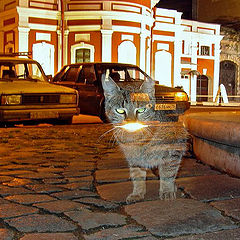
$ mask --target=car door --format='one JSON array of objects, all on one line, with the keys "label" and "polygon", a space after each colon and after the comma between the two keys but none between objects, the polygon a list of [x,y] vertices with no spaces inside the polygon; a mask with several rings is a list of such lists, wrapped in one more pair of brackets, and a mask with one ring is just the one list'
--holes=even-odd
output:
[{"label": "car door", "polygon": [[76,89],[76,81],[78,78],[79,67],[78,65],[74,66],[76,65],[72,66],[68,66],[61,71],[57,76],[55,76],[53,80],[54,84],[57,84],[72,88]]},{"label": "car door", "polygon": [[78,90],[79,94],[79,99],[80,113],[92,115],[99,115],[100,109],[100,100],[102,95],[101,94],[99,90],[99,85],[98,87],[94,66],[93,64],[85,64],[81,66],[81,67],[76,85],[76,89]]}]

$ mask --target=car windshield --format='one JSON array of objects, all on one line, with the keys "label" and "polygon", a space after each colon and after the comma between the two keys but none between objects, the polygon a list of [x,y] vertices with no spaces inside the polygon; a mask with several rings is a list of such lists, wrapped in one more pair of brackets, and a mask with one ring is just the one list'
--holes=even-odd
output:
[{"label": "car windshield", "polygon": [[101,75],[105,73],[107,78],[110,77],[116,82],[135,81],[143,81],[151,78],[137,67],[127,66],[114,66],[110,65],[112,66],[98,66],[97,72]]},{"label": "car windshield", "polygon": [[0,62],[0,81],[18,81],[22,80],[31,81],[45,81],[45,78],[41,70],[37,64],[33,62],[16,63],[12,62],[3,62],[5,63]]}]

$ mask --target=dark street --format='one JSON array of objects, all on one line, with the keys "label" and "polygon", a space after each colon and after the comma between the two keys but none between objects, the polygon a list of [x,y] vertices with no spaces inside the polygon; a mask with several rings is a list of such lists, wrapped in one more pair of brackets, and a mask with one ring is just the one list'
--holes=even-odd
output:
[{"label": "dark street", "polygon": [[0,240],[22,240],[45,239],[70,240],[84,239],[89,240],[98,239],[145,239],[149,240],[158,239],[238,239],[240,234],[239,225],[240,216],[239,212],[240,182],[238,178],[231,177],[197,161],[190,152],[186,153],[181,165],[177,179],[178,191],[176,201],[163,201],[158,199],[158,186],[159,182],[155,176],[149,171],[147,178],[147,192],[144,201],[127,205],[125,201],[127,195],[131,192],[132,186],[129,176],[129,170],[122,153],[109,134],[100,137],[112,127],[97,122],[93,118],[92,123],[55,126],[46,125],[9,128],[1,128],[0,147],[1,158],[0,169]]}]

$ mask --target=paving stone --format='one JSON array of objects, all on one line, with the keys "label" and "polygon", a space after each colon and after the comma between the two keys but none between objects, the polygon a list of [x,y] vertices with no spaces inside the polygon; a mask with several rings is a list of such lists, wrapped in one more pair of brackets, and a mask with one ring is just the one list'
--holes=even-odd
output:
[{"label": "paving stone", "polygon": [[[101,185],[97,186],[97,190],[101,198],[105,200],[112,201],[118,203],[125,203],[126,201],[127,196],[132,192],[132,183],[133,182],[129,181],[128,182],[124,182],[108,184]],[[147,200],[158,199],[159,193],[159,181],[157,180],[150,180],[146,182],[147,186],[147,192],[145,196],[145,200]]]},{"label": "paving stone", "polygon": [[1,183],[9,182],[14,179],[13,177],[5,176],[0,176],[0,183]]},{"label": "paving stone", "polygon": [[70,233],[32,233],[24,235],[25,236],[19,239],[21,240],[53,240],[80,240],[74,234]]},{"label": "paving stone", "polygon": [[62,185],[61,186],[67,189],[72,190],[76,189],[83,190],[89,190],[93,188],[93,182],[91,181],[87,182],[75,182]]},{"label": "paving stone", "polygon": [[63,184],[68,183],[68,180],[64,178],[50,178],[48,179],[43,179],[42,181],[46,184],[53,184],[51,185],[58,184]]},{"label": "paving stone", "polygon": [[46,202],[54,200],[54,198],[49,196],[45,194],[26,194],[22,195],[14,195],[6,197],[7,200],[22,204],[31,204],[41,202]]},{"label": "paving stone", "polygon": [[19,174],[18,176],[23,178],[34,179],[39,179],[54,178],[58,178],[62,176],[60,175],[55,173],[45,172],[38,172],[36,173],[31,173]]},{"label": "paving stone", "polygon": [[8,203],[10,202],[0,197],[0,204]]},{"label": "paving stone", "polygon": [[[190,236],[185,236],[174,238],[169,239],[170,240],[240,240],[240,228],[232,230],[224,230],[222,231],[209,233],[196,235]],[[165,240],[169,240],[167,239],[165,239]]]},{"label": "paving stone", "polygon": [[128,168],[128,164],[126,160],[125,161],[125,157],[121,151],[117,149],[116,152],[109,154],[101,154],[101,160],[98,161],[98,169],[113,169],[117,168],[118,169],[124,168]]},{"label": "paving stone", "polygon": [[58,186],[51,184],[33,184],[31,185],[26,185],[27,188],[32,190],[37,193],[52,193],[59,192],[63,191],[64,188],[61,186],[58,187]]},{"label": "paving stone", "polygon": [[84,238],[87,240],[112,240],[131,239],[141,239],[141,240],[145,237],[148,237],[144,239],[146,239],[152,240],[156,239],[151,236],[149,232],[144,231],[143,228],[135,225],[129,225],[118,228],[114,228],[104,229],[92,234],[88,235],[84,235]]},{"label": "paving stone", "polygon": [[3,183],[3,185],[13,187],[24,186],[30,183],[32,183],[32,181],[28,179],[13,178],[10,182]]},{"label": "paving stone", "polygon": [[14,233],[11,231],[7,229],[4,229],[0,228],[0,239],[3,240],[13,240],[14,238]]},{"label": "paving stone", "polygon": [[200,234],[208,232],[221,230],[232,229],[239,227],[233,223],[229,218],[222,216],[220,212],[210,206],[206,203],[202,203],[194,200],[188,199],[179,199],[172,201],[160,201],[162,200],[142,202],[126,206],[124,211],[140,224],[146,227],[146,229],[150,232],[155,236],[162,237],[174,237],[186,234]]},{"label": "paving stone", "polygon": [[181,178],[177,179],[177,184],[183,188],[184,188],[185,193],[186,192],[194,199],[205,201],[219,200],[235,198],[240,197],[240,179],[238,178],[234,178],[227,175],[210,175],[208,176],[202,176],[185,178]]},{"label": "paving stone", "polygon": [[33,214],[38,212],[38,210],[39,209],[28,206],[25,206],[13,203],[9,203],[5,204],[0,204],[0,218],[8,218],[21,216],[26,215]]},{"label": "paving stone", "polygon": [[21,170],[10,170],[6,171],[1,171],[1,175],[12,176],[16,176],[17,178],[17,176],[26,174],[26,175],[30,174],[34,174],[34,173],[33,171]]},{"label": "paving stone", "polygon": [[89,191],[80,190],[76,189],[78,190],[66,191],[60,192],[51,194],[51,196],[61,199],[74,199],[84,197],[92,197],[99,196],[96,193]]},{"label": "paving stone", "polygon": [[66,220],[53,215],[44,214],[44,215],[35,214],[33,215],[24,216],[6,220],[4,221],[12,227],[16,228],[18,231],[27,233],[30,232],[66,232],[75,230],[77,227],[72,223]]},{"label": "paving stone", "polygon": [[108,209],[114,209],[119,207],[119,205],[112,202],[106,201],[101,199],[95,198],[82,198],[78,199],[74,200],[74,201],[87,204],[92,205],[96,207],[98,207]]},{"label": "paving stone", "polygon": [[214,207],[220,210],[220,211],[224,211],[224,212],[227,216],[231,216],[231,217],[236,219],[236,220],[240,221],[240,198],[236,198],[238,199],[234,199],[223,201],[211,202],[210,204]]},{"label": "paving stone", "polygon": [[12,187],[4,186],[0,186],[0,196],[6,196],[18,194],[23,194],[32,193],[32,191],[24,188],[22,187]]},{"label": "paving stone", "polygon": [[220,174],[218,171],[212,170],[209,166],[199,162],[196,161],[198,160],[191,158],[183,158],[183,159],[181,162],[178,174],[178,177],[188,177],[206,175],[215,175]]},{"label": "paving stone", "polygon": [[[91,162],[81,161],[82,160],[75,162],[70,162],[69,166],[65,169],[68,171],[69,170],[73,170],[78,169],[80,171],[90,171],[95,169],[95,162]],[[70,177],[73,175],[69,175]],[[95,159],[94,161],[96,161]]]},{"label": "paving stone", "polygon": [[89,176],[93,173],[90,171],[88,171],[86,170],[87,171],[75,170],[79,168],[74,168],[76,169],[70,170],[66,169],[63,173],[63,176],[68,179],[68,178],[83,177]]},{"label": "paving stone", "polygon": [[92,182],[93,180],[93,176],[92,175],[89,175],[81,177],[77,176],[78,177],[65,178],[67,179],[69,183],[80,182]]},{"label": "paving stone", "polygon": [[[97,170],[96,173],[96,179],[97,183],[101,184],[106,183],[120,182],[132,180],[130,178],[129,172],[129,168],[124,168],[122,169],[113,169]],[[157,179],[157,177],[153,174],[151,170],[147,170],[147,179]]]},{"label": "paving stone", "polygon": [[[59,168],[52,165],[48,165],[48,166],[40,168],[37,168],[37,171],[40,172],[45,172],[60,174],[64,172],[64,168],[60,168],[59,166]],[[53,158],[54,160],[54,157]]]},{"label": "paving stone", "polygon": [[71,218],[71,219],[79,224],[83,230],[88,230],[101,227],[115,227],[120,226],[126,224],[126,216],[115,213],[106,213],[94,212],[87,210],[84,210],[80,211],[75,211],[65,212],[64,214]]},{"label": "paving stone", "polygon": [[122,169],[113,169],[97,170],[96,173],[96,179],[97,183],[102,183],[119,182],[126,181],[130,180],[129,169],[130,168],[126,168]]},{"label": "paving stone", "polygon": [[55,201],[43,203],[34,204],[33,206],[49,211],[51,213],[62,213],[68,211],[76,210],[80,210],[84,209],[89,208],[89,206],[76,202],[68,200],[59,200]]}]

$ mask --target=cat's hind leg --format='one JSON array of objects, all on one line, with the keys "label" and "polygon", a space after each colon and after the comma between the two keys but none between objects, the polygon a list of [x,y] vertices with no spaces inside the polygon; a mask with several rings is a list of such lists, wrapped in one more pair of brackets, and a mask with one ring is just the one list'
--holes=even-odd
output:
[{"label": "cat's hind leg", "polygon": [[159,194],[159,198],[163,200],[171,200],[176,199],[177,186],[176,185],[175,180],[179,167],[181,160],[181,155],[174,155],[170,157],[172,159],[168,159],[168,161],[167,162],[165,158],[165,162],[160,165],[159,165],[160,185]]},{"label": "cat's hind leg", "polygon": [[127,197],[126,201],[127,203],[136,202],[141,200],[145,198],[144,197],[146,192],[146,170],[142,170],[141,168],[137,167],[130,167],[130,176],[133,183],[133,192]]}]

